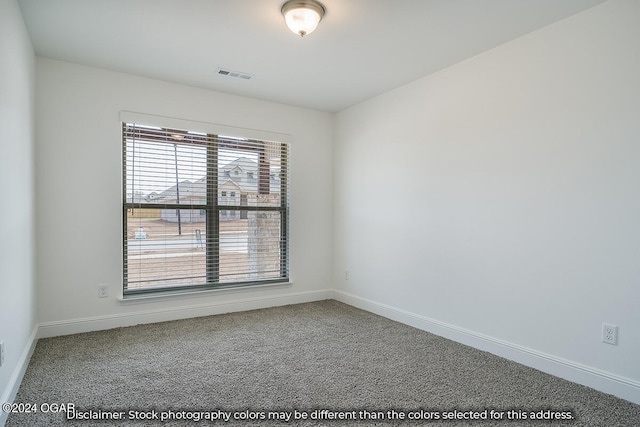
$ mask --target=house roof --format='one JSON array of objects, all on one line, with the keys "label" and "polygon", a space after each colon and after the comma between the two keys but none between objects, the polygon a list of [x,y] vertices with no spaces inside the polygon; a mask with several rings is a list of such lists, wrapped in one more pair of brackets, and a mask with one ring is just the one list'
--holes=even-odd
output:
[{"label": "house roof", "polygon": [[[219,168],[218,174],[218,181],[221,185],[231,182],[238,188],[241,193],[253,193],[257,192],[258,186],[258,163],[251,159],[244,157],[240,157]],[[185,180],[179,182],[178,187],[180,197],[186,198],[191,197],[206,198],[206,176],[195,181]],[[150,201],[160,202],[177,199],[176,185],[173,185],[157,195],[153,198],[147,197]],[[278,188],[280,180],[278,173],[274,173],[273,168],[270,174],[270,184],[271,188]],[[239,174],[232,173],[237,169]]]}]

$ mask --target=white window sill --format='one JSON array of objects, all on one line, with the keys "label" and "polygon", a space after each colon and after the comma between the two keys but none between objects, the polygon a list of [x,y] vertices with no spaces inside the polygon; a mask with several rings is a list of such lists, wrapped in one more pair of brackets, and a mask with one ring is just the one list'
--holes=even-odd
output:
[{"label": "white window sill", "polygon": [[159,301],[166,301],[182,299],[193,297],[201,297],[207,294],[221,294],[242,293],[269,288],[280,288],[292,286],[292,281],[286,282],[237,286],[214,289],[192,290],[177,290],[173,291],[169,290],[151,293],[125,296],[121,294],[117,299],[123,305],[145,303]]}]

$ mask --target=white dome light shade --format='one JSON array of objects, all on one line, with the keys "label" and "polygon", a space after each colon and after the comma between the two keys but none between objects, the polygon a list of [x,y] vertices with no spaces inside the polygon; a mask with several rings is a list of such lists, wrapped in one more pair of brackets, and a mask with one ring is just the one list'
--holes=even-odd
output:
[{"label": "white dome light shade", "polygon": [[285,18],[287,25],[291,30],[293,32],[302,36],[310,33],[315,30],[320,21],[320,17],[315,10],[305,9],[300,9],[293,9],[286,13]]},{"label": "white dome light shade", "polygon": [[324,6],[317,2],[312,0],[290,0],[283,5],[281,11],[285,19],[287,25],[291,31],[302,36],[309,34],[316,29],[325,12]]}]

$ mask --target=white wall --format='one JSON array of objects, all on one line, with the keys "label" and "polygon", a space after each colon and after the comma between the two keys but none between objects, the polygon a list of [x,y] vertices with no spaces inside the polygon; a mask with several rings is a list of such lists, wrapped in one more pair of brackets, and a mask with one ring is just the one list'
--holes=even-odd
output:
[{"label": "white wall", "polygon": [[[0,182],[2,198],[0,212],[0,340],[5,342],[5,362],[0,368],[0,402],[10,401],[17,390],[25,361],[29,356],[35,324],[34,285],[34,226],[35,222],[34,205],[34,131],[34,90],[35,58],[29,37],[26,31],[20,11],[15,0],[0,0]],[[0,412],[0,426],[7,415]]]},{"label": "white wall", "polygon": [[[640,403],[640,313],[639,213],[640,108],[639,7],[637,1],[612,1],[337,114],[332,149],[332,115],[39,58],[36,64],[36,246],[34,242],[33,53],[15,0],[0,0],[0,145],[0,177],[13,209],[1,209],[0,337],[7,345],[6,363],[0,369],[1,400],[10,400],[32,345],[35,322],[33,282],[37,279],[37,310],[42,336],[330,297],[333,281],[340,299],[589,384]],[[291,268],[294,286],[263,290],[239,290],[124,305],[115,298],[121,283],[121,153],[118,111],[125,110],[293,134]],[[620,325],[620,344],[614,347],[599,342],[602,321]],[[112,297],[98,300],[96,284],[109,283]],[[586,378],[573,375],[570,369],[587,372]]]},{"label": "white wall", "polygon": [[[332,133],[333,115],[235,96],[46,59],[38,58],[36,67],[37,97],[36,103],[37,157],[37,248],[38,310],[42,336],[275,305],[331,297],[332,279]],[[291,166],[291,275],[294,285],[276,288],[233,290],[131,304],[119,302],[116,297],[122,285],[121,138],[119,115],[121,110],[283,133],[292,135]],[[97,298],[97,284],[110,284],[110,298]]]},{"label": "white wall", "polygon": [[[640,403],[640,57],[640,1],[614,0],[594,8],[339,113],[335,133],[335,280],[339,299],[388,315],[622,396]],[[610,346],[600,342],[602,321],[619,325],[619,346]]]}]

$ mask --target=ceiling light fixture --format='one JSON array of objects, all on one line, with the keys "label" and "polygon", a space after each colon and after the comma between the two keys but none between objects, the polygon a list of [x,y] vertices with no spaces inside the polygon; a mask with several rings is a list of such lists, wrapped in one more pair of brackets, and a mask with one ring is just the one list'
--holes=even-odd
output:
[{"label": "ceiling light fixture", "polygon": [[320,3],[314,0],[289,0],[281,7],[281,12],[285,19],[287,25],[291,31],[303,37],[308,34],[314,31],[323,17],[326,11],[325,7]]}]

